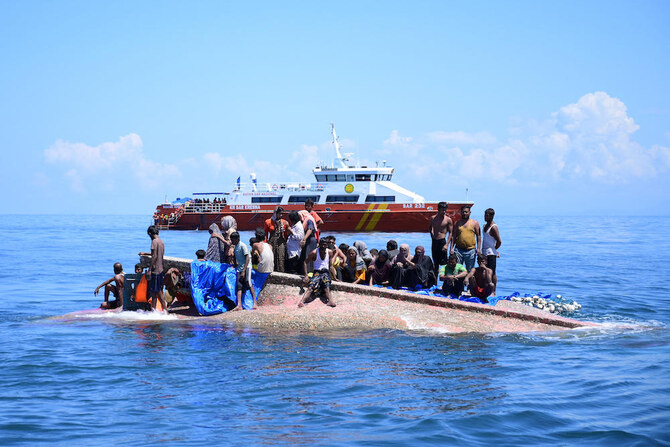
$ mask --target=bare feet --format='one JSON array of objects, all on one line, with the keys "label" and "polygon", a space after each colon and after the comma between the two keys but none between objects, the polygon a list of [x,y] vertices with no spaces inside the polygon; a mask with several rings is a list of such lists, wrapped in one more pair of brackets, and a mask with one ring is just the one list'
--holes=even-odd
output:
[{"label": "bare feet", "polygon": [[230,311],[238,311],[242,310],[242,306],[240,305],[239,305],[235,307]]},{"label": "bare feet", "polygon": [[298,307],[299,308],[305,307],[304,306],[304,302],[300,301],[302,302],[299,302]]},{"label": "bare feet", "polygon": [[331,300],[329,300],[326,304],[330,307],[336,307],[336,304]]}]

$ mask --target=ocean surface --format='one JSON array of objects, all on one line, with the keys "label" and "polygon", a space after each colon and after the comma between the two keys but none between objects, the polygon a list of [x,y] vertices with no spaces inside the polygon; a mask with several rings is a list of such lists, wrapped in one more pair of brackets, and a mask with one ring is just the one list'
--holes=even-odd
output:
[{"label": "ocean surface", "polygon": [[[503,243],[498,269],[500,295],[516,292],[561,294],[584,305],[573,317],[603,323],[602,328],[544,333],[496,334],[442,334],[423,327],[405,331],[274,331],[176,321],[172,316],[156,315],[152,321],[139,321],[132,316],[62,321],[50,317],[98,306],[102,298],[92,295],[96,286],[113,275],[112,264],[119,260],[130,273],[140,251],[149,251],[148,216],[30,216],[2,215],[0,227],[0,445],[265,445],[670,445],[670,262],[670,219],[650,217],[498,217]],[[208,232],[163,232],[167,255],[191,258],[196,250],[207,246]],[[338,243],[364,239],[370,248],[383,248],[390,238],[431,249],[427,234],[339,234]]]}]

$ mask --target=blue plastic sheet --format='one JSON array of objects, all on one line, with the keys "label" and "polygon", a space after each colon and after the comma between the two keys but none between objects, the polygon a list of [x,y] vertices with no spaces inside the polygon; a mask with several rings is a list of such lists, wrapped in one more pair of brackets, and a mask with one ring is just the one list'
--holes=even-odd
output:
[{"label": "blue plastic sheet", "polygon": [[[498,301],[507,300],[511,299],[512,296],[519,296],[519,292],[514,292],[516,293],[508,296],[492,296],[488,297],[488,303],[484,303],[481,299],[468,295],[457,296],[453,295],[449,295],[448,298],[455,299],[462,301],[483,304],[487,304],[495,306]],[[438,297],[445,297],[440,286],[435,285],[429,288],[423,288],[419,286],[415,289],[410,289],[406,287],[402,287],[400,290],[420,295]],[[387,287],[376,285],[374,287],[393,289],[391,287]]]},{"label": "blue plastic sheet", "polygon": [[[191,265],[190,284],[191,292],[194,304],[199,313],[204,316],[213,315],[225,312],[235,307],[236,303],[236,272],[235,267],[229,264],[209,261],[193,261]],[[251,276],[251,281],[258,297],[270,273],[259,273],[253,270]],[[250,291],[246,291],[242,297],[242,308],[251,309],[253,305],[253,298]]]}]

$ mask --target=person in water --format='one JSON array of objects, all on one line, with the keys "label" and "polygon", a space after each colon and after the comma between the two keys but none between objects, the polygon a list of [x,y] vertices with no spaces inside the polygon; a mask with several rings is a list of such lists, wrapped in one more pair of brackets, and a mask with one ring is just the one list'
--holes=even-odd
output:
[{"label": "person in water", "polygon": [[468,287],[471,295],[480,299],[486,304],[488,301],[488,297],[492,295],[494,288],[492,277],[493,275],[491,269],[486,266],[486,256],[478,253],[477,259],[479,266],[471,270],[466,277],[465,282],[468,283]]},{"label": "person in water", "polygon": [[439,277],[443,281],[442,290],[446,296],[452,295],[459,296],[464,292],[465,279],[468,274],[467,270],[463,265],[458,263],[458,258],[455,254],[451,254],[448,258],[447,263],[444,270],[444,274]]},{"label": "person in water", "polygon": [[147,233],[151,239],[151,253],[140,252],[139,255],[151,256],[150,266],[150,279],[148,289],[152,304],[152,308],[156,309],[157,300],[161,302],[163,309],[167,309],[167,304],[163,296],[164,260],[164,255],[165,247],[164,243],[159,237],[159,230],[156,226],[151,226],[147,229]]},{"label": "person in water", "polygon": [[[94,295],[97,296],[100,289],[104,287],[104,301],[101,303],[100,308],[105,309],[123,308],[123,292],[125,279],[122,264],[117,262],[113,266],[114,276],[100,284],[94,291]],[[109,301],[110,292],[115,298],[115,300]]]},{"label": "person in water", "polygon": [[310,253],[304,261],[306,270],[308,262],[313,264],[313,274],[311,279],[306,274],[303,280],[305,284],[309,284],[297,307],[303,307],[306,301],[314,294],[323,293],[326,299],[326,304],[331,307],[335,307],[336,305],[333,300],[330,291],[331,278],[330,273],[332,266],[334,256],[334,251],[328,248],[328,244],[327,239],[323,238],[319,240],[318,247]]},{"label": "person in water", "polygon": [[494,288],[493,293],[495,296],[497,285],[497,273],[496,275],[497,259],[499,256],[498,250],[501,245],[501,239],[498,227],[496,223],[493,220],[495,213],[494,209],[489,208],[485,211],[484,218],[486,223],[483,229],[482,238],[482,253],[487,259],[487,267],[492,270]]},{"label": "person in water", "polygon": [[439,270],[439,266],[445,263],[448,252],[451,239],[453,223],[451,218],[446,214],[447,208],[447,203],[443,201],[438,203],[438,213],[431,218],[429,229],[431,237],[431,252],[434,264],[434,275],[437,277]]},{"label": "person in water", "polygon": [[480,253],[481,243],[481,233],[479,223],[475,220],[470,218],[471,212],[471,207],[467,205],[461,206],[461,219],[454,224],[451,252],[457,255],[460,263],[464,265],[468,271],[472,270],[475,266],[476,255]]},{"label": "person in water", "polygon": [[233,311],[242,310],[242,295],[246,290],[250,290],[253,300],[253,309],[256,309],[257,305],[256,293],[251,282],[251,255],[248,246],[242,242],[241,242],[239,233],[235,230],[230,236],[234,249],[234,253],[236,261],[236,294],[237,302],[236,307],[232,309]]}]

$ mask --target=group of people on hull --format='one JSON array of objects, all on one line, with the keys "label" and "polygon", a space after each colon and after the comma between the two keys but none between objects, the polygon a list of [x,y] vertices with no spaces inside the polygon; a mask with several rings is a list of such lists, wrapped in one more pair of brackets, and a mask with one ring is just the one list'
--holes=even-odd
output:
[{"label": "group of people on hull", "polygon": [[[235,219],[230,215],[222,217],[221,226],[213,222],[209,228],[210,237],[207,249],[195,252],[198,259],[235,265],[237,272],[237,309],[241,309],[241,294],[250,289],[256,306],[256,293],[251,283],[251,268],[263,273],[282,272],[302,275],[307,288],[300,302],[299,307],[314,293],[322,293],[330,306],[335,306],[330,293],[331,280],[373,286],[388,286],[398,289],[404,287],[412,289],[429,288],[437,284],[438,279],[443,281],[442,290],[445,295],[461,295],[467,286],[470,294],[486,302],[488,297],[495,294],[497,282],[496,269],[498,250],[501,244],[500,233],[493,219],[496,212],[490,208],[485,211],[486,224],[482,233],[479,223],[470,217],[470,206],[462,206],[460,219],[454,223],[447,213],[447,202],[439,202],[437,214],[430,219],[429,232],[432,240],[431,257],[426,255],[424,246],[417,246],[412,256],[409,244],[399,244],[394,240],[388,240],[385,250],[369,249],[363,241],[357,240],[350,246],[343,243],[336,246],[336,237],[331,235],[320,237],[319,226],[324,222],[313,209],[314,201],[307,199],[304,210],[289,212],[286,221],[284,208],[277,207],[270,218],[264,222],[264,227],[257,229],[248,246],[240,240]],[[151,226],[147,231],[152,240],[151,253],[139,253],[151,256],[149,293],[155,309],[157,299],[167,308],[163,298],[163,263],[164,245],[155,226]],[[117,307],[108,301],[109,293],[121,298],[123,285],[121,263],[114,264],[115,276],[98,287],[95,293],[105,286],[105,300],[101,307],[106,308]],[[172,274],[169,282],[176,282]]]}]

